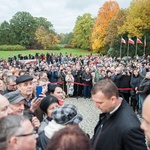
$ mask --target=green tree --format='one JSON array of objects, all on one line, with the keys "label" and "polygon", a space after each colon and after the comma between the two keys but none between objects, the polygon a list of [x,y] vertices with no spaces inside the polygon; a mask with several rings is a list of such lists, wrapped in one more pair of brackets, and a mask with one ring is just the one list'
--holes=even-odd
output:
[{"label": "green tree", "polygon": [[59,42],[60,40],[60,44],[68,44],[66,43],[65,42],[65,34],[63,33],[61,33],[57,35],[58,37]]},{"label": "green tree", "polygon": [[73,33],[71,31],[70,33],[66,33],[65,36],[64,43],[70,45],[71,45],[71,41],[73,36]]},{"label": "green tree", "polygon": [[15,39],[14,39],[12,31],[10,30],[10,26],[8,22],[6,21],[4,21],[0,26],[0,44],[13,44]]},{"label": "green tree", "polygon": [[86,49],[91,49],[90,43],[90,39],[94,23],[94,18],[91,17],[91,14],[87,13],[86,13],[82,16],[80,16],[78,17],[73,31],[74,31],[73,34],[72,45],[79,48]]},{"label": "green tree", "polygon": [[60,44],[66,44],[70,45],[71,43],[71,41],[73,34],[72,32],[68,33],[65,33],[67,34],[61,33],[57,35],[58,37],[59,42],[60,40]]},{"label": "green tree", "polygon": [[55,32],[53,27],[52,23],[45,18],[43,17],[35,17],[36,27],[37,28],[41,26],[42,26],[48,31],[50,31]]},{"label": "green tree", "polygon": [[13,33],[15,36],[16,43],[14,44],[19,44],[28,48],[30,47],[32,42],[33,42],[35,35],[36,26],[35,26],[36,24],[34,23],[36,23],[34,18],[30,13],[26,12],[17,12],[12,18],[10,21],[10,29]]}]

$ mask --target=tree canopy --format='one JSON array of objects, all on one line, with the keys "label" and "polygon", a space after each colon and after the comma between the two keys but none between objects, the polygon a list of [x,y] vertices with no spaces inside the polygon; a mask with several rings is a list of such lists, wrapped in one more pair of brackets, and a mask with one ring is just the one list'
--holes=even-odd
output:
[{"label": "tree canopy", "polygon": [[114,17],[116,17],[117,14],[119,10],[119,6],[117,2],[115,1],[107,1],[109,2],[105,2],[104,4],[99,10],[98,16],[96,22],[95,22],[93,30],[91,39],[92,49],[93,51],[97,51],[97,52],[99,51],[104,53],[105,51],[104,47],[105,47],[107,42],[106,37],[107,33],[107,29],[110,22]]},{"label": "tree canopy", "polygon": [[74,31],[73,34],[74,32],[73,36],[72,43],[73,46],[84,49],[91,49],[90,40],[91,35],[94,23],[94,18],[92,18],[91,14],[87,13],[83,14],[83,16],[79,16],[77,19],[76,24],[73,31]]},{"label": "tree canopy", "polygon": [[[9,22],[4,21],[0,26],[0,44],[18,44],[26,47],[27,48],[36,48],[40,46],[41,47],[46,48],[46,46],[54,44],[56,44],[60,41],[57,38],[55,31],[51,22],[47,21],[47,19],[42,17],[36,18],[38,17],[34,17],[28,12],[17,12],[12,18]],[[42,43],[40,39],[41,38],[36,36],[38,35],[37,33],[41,31],[42,29],[45,34],[44,39],[42,36],[41,39],[45,40]]]}]

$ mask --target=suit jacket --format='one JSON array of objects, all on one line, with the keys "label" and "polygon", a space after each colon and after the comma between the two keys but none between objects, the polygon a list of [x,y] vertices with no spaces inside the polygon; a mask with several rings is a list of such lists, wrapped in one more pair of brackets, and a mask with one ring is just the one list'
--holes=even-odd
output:
[{"label": "suit jacket", "polygon": [[133,111],[130,107],[125,100],[123,100],[119,108],[113,113],[107,117],[103,124],[103,126],[100,130],[101,123],[101,119],[98,123],[95,129],[93,138],[91,141],[93,149],[94,150],[147,150],[147,148],[145,142],[145,137],[143,132],[140,128],[140,122],[139,120]]}]

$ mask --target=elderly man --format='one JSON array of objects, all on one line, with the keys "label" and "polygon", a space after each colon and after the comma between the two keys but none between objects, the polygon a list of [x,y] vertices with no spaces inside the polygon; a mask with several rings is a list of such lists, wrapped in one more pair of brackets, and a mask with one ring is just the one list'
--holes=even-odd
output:
[{"label": "elderly man", "polygon": [[22,95],[17,89],[16,91],[10,92],[4,95],[9,101],[10,103],[10,108],[12,109],[12,113],[10,114],[17,115],[27,115],[31,121],[34,128],[34,129],[38,129],[39,125],[40,127],[39,119],[38,121],[37,117],[27,114],[29,113],[28,110],[25,114],[24,109],[25,109],[24,104],[24,99],[25,99]]},{"label": "elderly man", "polygon": [[4,117],[12,113],[12,111],[10,107],[8,106],[10,105],[8,99],[1,95],[0,96],[0,118]]},{"label": "elderly man", "polygon": [[3,95],[10,92],[15,91],[17,87],[16,84],[16,77],[13,75],[9,76],[6,78],[6,85],[7,89],[1,94]]},{"label": "elderly man", "polygon": [[25,106],[28,108],[30,108],[32,99],[34,98],[33,93],[33,81],[32,83],[33,77],[29,75],[23,75],[21,76],[16,79],[17,87],[18,89],[25,98]]},{"label": "elderly man", "polygon": [[110,80],[106,79],[98,82],[93,86],[91,93],[92,94],[92,98],[94,101],[96,109],[97,107],[101,112],[99,120],[99,121],[95,129],[93,139],[92,137],[91,142],[93,149],[94,150],[143,150],[147,150],[147,148],[145,142],[145,137],[143,132],[140,128],[140,122],[134,112],[131,108],[127,103],[126,101],[119,97],[119,93],[117,88],[116,85]]},{"label": "elderly man", "polygon": [[148,96],[147,96],[143,104],[142,114],[143,120],[142,124],[141,125],[142,130],[143,129],[146,136],[147,136],[148,145],[150,148],[150,108],[149,110],[150,102],[150,95]]},{"label": "elderly man", "polygon": [[41,122],[43,119],[43,114],[39,108],[39,106],[41,102],[41,101],[45,95],[43,94],[42,93],[40,98],[36,98],[33,93],[34,92],[33,88],[34,90],[33,83],[33,77],[29,75],[23,75],[19,77],[16,80],[16,82],[18,89],[21,93],[25,99],[24,98],[24,102],[25,110],[29,111],[27,112],[27,116],[28,115],[33,117],[34,114]]},{"label": "elderly man", "polygon": [[35,150],[36,146],[36,138],[39,136],[35,133],[37,132],[34,132],[33,127],[30,121],[26,117],[17,115],[11,115],[4,117],[0,119],[0,149],[3,150]]},{"label": "elderly man", "polygon": [[43,98],[34,98],[33,91],[33,81],[32,83],[33,77],[29,75],[23,75],[19,77],[16,80],[17,87],[18,89],[21,93],[25,99],[24,100],[25,109],[29,109],[33,112],[35,112],[35,111],[39,106],[42,99]]},{"label": "elderly man", "polygon": [[23,115],[24,107],[24,99],[25,99],[22,95],[17,89],[16,91],[12,92],[10,92],[4,95],[9,101],[10,103],[10,107],[12,110],[13,111],[12,114],[21,115]]}]

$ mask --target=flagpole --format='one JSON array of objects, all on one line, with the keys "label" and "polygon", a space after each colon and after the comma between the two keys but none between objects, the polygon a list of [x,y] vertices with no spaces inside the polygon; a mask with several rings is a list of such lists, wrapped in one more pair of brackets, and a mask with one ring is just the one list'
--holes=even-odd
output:
[{"label": "flagpole", "polygon": [[129,37],[128,40],[128,44],[127,53],[127,57],[128,59],[129,51]]},{"label": "flagpole", "polygon": [[[122,51],[122,42],[121,40],[120,47],[120,58],[122,57],[122,53],[121,55]],[[121,35],[121,39],[122,41],[122,37]]]},{"label": "flagpole", "polygon": [[136,47],[135,56],[137,56],[137,38],[136,41]]}]

